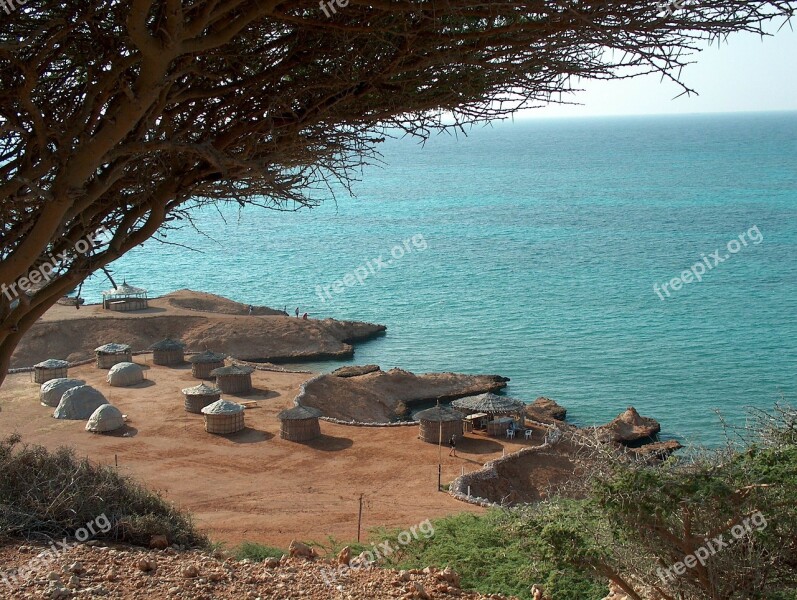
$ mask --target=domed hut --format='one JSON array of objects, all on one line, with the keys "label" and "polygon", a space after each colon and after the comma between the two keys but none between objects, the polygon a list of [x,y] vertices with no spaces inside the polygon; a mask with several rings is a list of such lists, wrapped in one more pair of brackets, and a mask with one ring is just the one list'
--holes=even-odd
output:
[{"label": "domed hut", "polygon": [[147,290],[128,285],[125,280],[123,284],[113,289],[102,292],[103,302],[103,308],[107,310],[128,312],[129,311],[142,310],[148,308]]},{"label": "domed hut", "polygon": [[96,389],[88,385],[83,385],[66,390],[52,416],[57,419],[80,420],[87,420],[94,412],[98,408],[104,404],[108,403],[103,394]]},{"label": "domed hut", "polygon": [[221,390],[214,386],[209,386],[203,382],[196,386],[182,389],[185,399],[184,405],[186,412],[200,414],[203,408],[219,400],[221,396]]},{"label": "domed hut", "polygon": [[95,433],[104,433],[114,431],[124,427],[125,423],[123,414],[118,408],[109,404],[105,404],[100,406],[93,412],[89,418],[85,428],[88,431]]},{"label": "domed hut", "polygon": [[43,406],[54,407],[58,406],[64,393],[69,389],[81,386],[86,384],[85,380],[70,378],[59,378],[50,380],[41,385],[40,391],[40,401]]},{"label": "domed hut", "polygon": [[300,442],[315,439],[321,435],[320,426],[318,418],[322,415],[321,411],[314,407],[300,406],[296,406],[282,411],[277,415],[281,422],[280,437],[287,440]]},{"label": "domed hut", "polygon": [[255,371],[252,367],[237,365],[232,365],[225,367],[217,368],[210,372],[210,375],[216,378],[216,383],[222,393],[241,394],[246,394],[252,392],[252,383],[251,374]]},{"label": "domed hut", "polygon": [[168,366],[179,365],[185,362],[184,352],[186,344],[181,341],[167,338],[154,344],[150,348],[153,353],[153,363],[157,365]]},{"label": "domed hut", "polygon": [[223,367],[226,355],[212,352],[210,350],[189,357],[187,360],[192,366],[192,374],[195,378],[204,379],[211,379],[211,371]]},{"label": "domed hut", "polygon": [[437,406],[432,408],[421,411],[416,414],[416,418],[419,422],[419,437],[422,441],[436,444],[442,441],[445,445],[452,435],[459,437],[463,436],[463,415],[458,411],[452,409],[446,406]]},{"label": "domed hut", "polygon": [[205,429],[208,433],[221,434],[231,434],[244,429],[244,406],[220,398],[219,400],[201,409],[202,414],[204,415]]},{"label": "domed hut", "polygon": [[108,371],[107,382],[113,387],[128,387],[140,383],[145,380],[143,368],[138,364],[131,362],[122,362],[115,365]]},{"label": "domed hut", "polygon": [[66,360],[48,359],[34,365],[34,382],[41,384],[53,379],[60,378],[67,378],[69,364]]},{"label": "domed hut", "polygon": [[95,349],[97,361],[97,368],[108,369],[121,362],[132,362],[132,347],[126,344],[108,343]]}]

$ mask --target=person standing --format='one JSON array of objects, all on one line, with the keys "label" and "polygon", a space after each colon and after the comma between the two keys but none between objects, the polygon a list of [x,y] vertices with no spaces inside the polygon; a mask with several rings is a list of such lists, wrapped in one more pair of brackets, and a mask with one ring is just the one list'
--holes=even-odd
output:
[{"label": "person standing", "polygon": [[253,313],[254,308],[253,305],[250,304],[248,307],[248,313],[250,317]]},{"label": "person standing", "polygon": [[296,307],[295,312],[296,319],[297,317],[298,319],[300,311],[299,308],[299,307]]},{"label": "person standing", "polygon": [[453,433],[449,440],[449,445],[450,449],[449,456],[453,456],[456,457],[456,435],[454,434]]}]

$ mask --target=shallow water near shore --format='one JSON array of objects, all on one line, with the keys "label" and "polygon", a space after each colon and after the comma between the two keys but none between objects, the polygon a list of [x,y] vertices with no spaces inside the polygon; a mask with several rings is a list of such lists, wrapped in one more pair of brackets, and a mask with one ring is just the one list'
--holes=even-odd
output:
[{"label": "shallow water near shore", "polygon": [[[525,121],[472,130],[467,137],[436,136],[423,147],[408,139],[383,144],[385,166],[365,168],[353,199],[343,195],[315,210],[295,213],[225,209],[197,214],[197,224],[213,241],[189,229],[169,233],[168,239],[204,252],[150,242],[113,264],[114,275],[158,295],[184,287],[216,293],[244,302],[310,313],[311,318],[331,317],[385,323],[388,335],[357,346],[355,360],[301,364],[304,369],[329,370],[345,364],[374,363],[418,372],[445,371],[500,374],[512,378],[506,393],[528,401],[545,394],[568,408],[570,420],[583,425],[608,421],[630,405],[662,422],[663,436],[714,445],[724,440],[717,410],[732,423],[744,424],[747,406],[769,408],[780,399],[795,403],[797,394],[797,113],[777,114]],[[82,289],[87,302],[96,302],[108,281],[95,275]],[[698,262],[710,266],[695,280]]]}]

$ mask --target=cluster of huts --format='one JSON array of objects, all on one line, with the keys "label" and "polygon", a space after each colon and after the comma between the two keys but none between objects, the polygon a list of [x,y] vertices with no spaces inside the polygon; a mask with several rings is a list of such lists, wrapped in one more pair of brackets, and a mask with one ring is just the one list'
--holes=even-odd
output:
[{"label": "cluster of huts", "polygon": [[502,396],[490,392],[454,400],[449,406],[443,405],[420,411],[415,416],[419,423],[419,439],[431,443],[446,443],[452,436],[461,437],[467,431],[477,428],[485,429],[489,435],[502,435],[506,431],[516,431],[525,429],[525,404],[520,400]]},{"label": "cluster of huts", "polygon": [[[197,385],[182,389],[185,412],[203,415],[205,430],[210,433],[223,435],[235,433],[245,428],[245,405],[222,398],[222,394],[245,395],[252,392],[252,367],[236,364],[226,365],[227,355],[208,350],[186,357],[183,341],[167,338],[150,346],[153,364],[164,366],[175,366],[190,363],[192,376],[202,381]],[[82,380],[68,378],[68,361],[49,359],[34,366],[34,381],[41,384],[40,401],[44,406],[54,407],[54,418],[87,420],[86,430],[96,432],[108,432],[124,427],[125,418],[117,408],[110,405],[102,393]],[[143,382],[146,378],[145,369],[133,361],[131,345],[109,342],[95,349],[96,368],[108,370],[106,380],[111,387],[129,387]],[[279,413],[282,439],[294,441],[307,441],[320,436],[319,418],[322,412],[314,408],[297,406]]]}]

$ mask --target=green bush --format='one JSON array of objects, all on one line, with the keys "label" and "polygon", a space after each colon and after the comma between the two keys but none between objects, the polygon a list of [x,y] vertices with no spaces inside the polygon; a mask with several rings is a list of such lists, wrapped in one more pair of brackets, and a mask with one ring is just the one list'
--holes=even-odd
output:
[{"label": "green bush", "polygon": [[239,560],[248,559],[257,562],[262,562],[268,558],[281,558],[287,552],[275,547],[245,541],[235,548],[233,554],[235,558]]},{"label": "green bush", "polygon": [[165,535],[170,542],[190,547],[208,547],[208,539],[195,529],[191,517],[167,502],[159,495],[149,491],[131,478],[119,474],[115,468],[96,465],[85,459],[77,459],[72,449],[60,448],[52,452],[40,446],[21,445],[19,436],[13,435],[0,442],[0,536],[8,538],[54,538],[71,537],[80,529],[104,515],[110,523],[106,531],[98,531],[91,538],[147,545],[152,535]]}]

